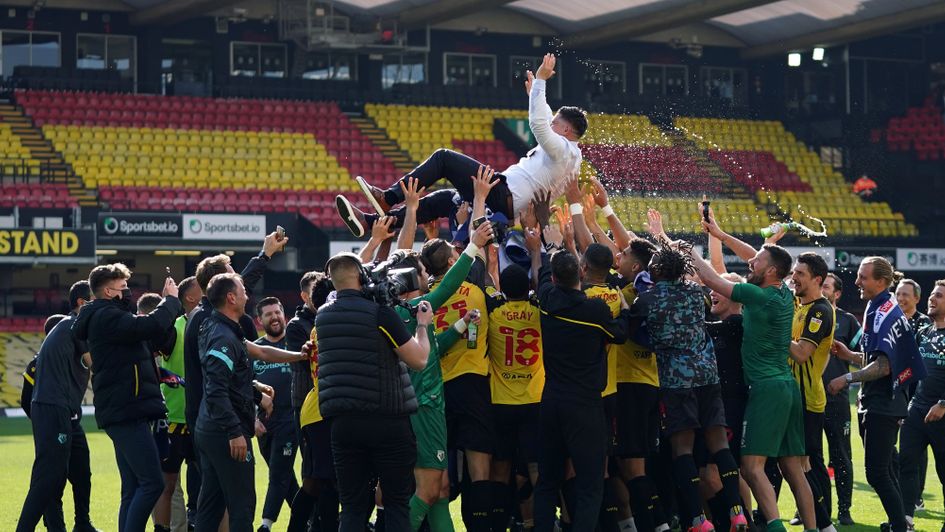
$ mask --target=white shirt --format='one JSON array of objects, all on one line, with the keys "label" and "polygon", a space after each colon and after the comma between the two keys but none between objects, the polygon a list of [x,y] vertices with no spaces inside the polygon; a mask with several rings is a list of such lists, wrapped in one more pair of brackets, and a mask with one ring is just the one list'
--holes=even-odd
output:
[{"label": "white shirt", "polygon": [[502,173],[507,178],[507,185],[513,198],[514,215],[526,209],[538,192],[551,192],[553,201],[562,194],[566,183],[580,174],[582,154],[577,142],[555,133],[551,128],[553,114],[546,101],[546,80],[535,79],[532,84],[529,100],[529,126],[539,144],[517,163],[511,166]]}]

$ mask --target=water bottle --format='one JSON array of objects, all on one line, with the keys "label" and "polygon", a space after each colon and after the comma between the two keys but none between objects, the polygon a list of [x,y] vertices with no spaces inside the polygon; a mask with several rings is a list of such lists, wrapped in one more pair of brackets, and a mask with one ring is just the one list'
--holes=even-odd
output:
[{"label": "water bottle", "polygon": [[471,317],[467,329],[467,349],[476,349],[478,342],[478,326],[474,321],[479,315],[479,309],[475,309],[470,312]]},{"label": "water bottle", "polygon": [[759,230],[760,234],[763,238],[768,238],[779,232],[782,227],[787,231],[795,230],[800,226],[795,222],[775,222],[768,226]]}]

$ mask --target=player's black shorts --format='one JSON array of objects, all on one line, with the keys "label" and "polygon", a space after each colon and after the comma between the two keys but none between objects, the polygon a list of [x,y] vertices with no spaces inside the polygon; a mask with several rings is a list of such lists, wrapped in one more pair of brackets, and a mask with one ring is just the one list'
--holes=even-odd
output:
[{"label": "player's black shorts", "polygon": [[539,425],[540,403],[513,405],[493,404],[492,409],[496,435],[494,456],[495,460],[529,463],[537,463],[540,437],[539,432]]},{"label": "player's black shorts", "polygon": [[725,415],[720,386],[716,384],[685,389],[678,389],[660,388],[661,413],[663,418],[664,432],[667,437],[681,431],[716,426],[726,426]]},{"label": "player's black shorts", "polygon": [[652,385],[640,383],[617,383],[617,453],[620,458],[644,458],[656,452],[658,448],[660,427],[659,410],[659,389]]},{"label": "player's black shorts", "polygon": [[302,457],[302,478],[326,479],[330,480],[335,478],[333,463],[333,455],[331,449],[331,437],[330,422],[324,420],[309,424],[301,428],[302,436],[301,453]]},{"label": "player's black shorts", "polygon": [[445,409],[447,425],[447,448],[469,450],[490,454],[494,453],[496,441],[494,424],[492,417],[491,395],[488,376],[473,374],[463,374],[449,381],[444,384]]},{"label": "player's black shorts", "polygon": [[161,460],[161,470],[165,473],[180,473],[181,467],[184,461],[191,462],[196,458],[193,442],[193,438],[186,425],[182,423],[169,423],[168,430],[169,449],[167,458]]}]

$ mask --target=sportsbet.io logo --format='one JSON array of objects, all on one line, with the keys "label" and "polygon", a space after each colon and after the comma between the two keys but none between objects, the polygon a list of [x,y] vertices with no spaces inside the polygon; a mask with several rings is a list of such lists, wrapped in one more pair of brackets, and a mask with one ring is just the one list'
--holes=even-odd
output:
[{"label": "sportsbet.io logo", "polygon": [[116,233],[119,228],[119,224],[118,220],[113,217],[106,217],[103,222],[103,229],[107,234],[112,235]]},{"label": "sportsbet.io logo", "polygon": [[189,228],[192,233],[197,234],[201,232],[203,228],[203,225],[201,221],[197,219],[192,219],[189,224]]}]

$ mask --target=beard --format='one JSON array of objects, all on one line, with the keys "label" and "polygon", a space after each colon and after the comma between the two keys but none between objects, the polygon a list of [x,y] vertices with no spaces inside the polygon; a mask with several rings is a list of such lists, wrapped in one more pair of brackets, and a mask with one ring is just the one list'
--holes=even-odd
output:
[{"label": "beard", "polygon": [[754,271],[750,271],[746,277],[746,282],[755,285],[759,286],[763,283],[764,279],[764,275]]},{"label": "beard", "polygon": [[266,334],[273,337],[277,337],[281,335],[284,331],[284,325],[280,322],[272,322],[264,326],[264,330]]}]

